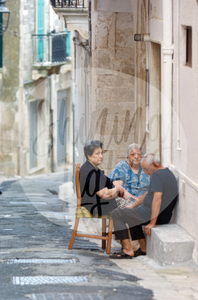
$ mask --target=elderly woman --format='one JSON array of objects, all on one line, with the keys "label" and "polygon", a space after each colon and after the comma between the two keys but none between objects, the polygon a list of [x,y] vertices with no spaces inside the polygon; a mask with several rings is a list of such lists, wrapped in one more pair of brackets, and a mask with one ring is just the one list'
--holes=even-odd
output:
[{"label": "elderly woman", "polygon": [[[115,167],[113,171],[110,175],[110,178],[115,186],[119,186],[121,185],[128,191],[124,193],[128,197],[132,197],[137,200],[137,197],[143,196],[146,193],[150,183],[150,176],[146,175],[140,165],[141,159],[143,154],[143,150],[141,145],[133,143],[128,146],[126,154],[126,159],[118,163]],[[126,205],[128,205],[127,201],[126,200]]]},{"label": "elderly woman", "polygon": [[[147,190],[150,184],[150,176],[146,175],[141,167],[140,163],[143,155],[143,149],[141,145],[133,143],[128,146],[126,154],[126,159],[118,163],[115,167],[113,171],[110,175],[111,180],[112,180],[114,185],[118,186],[122,185],[125,189],[124,198],[116,197],[116,202],[118,207],[123,208],[134,204],[136,200],[144,198],[147,192]],[[134,251],[134,256],[145,255],[146,253],[140,250],[140,248],[136,251]],[[139,247],[139,243],[136,241],[132,242],[133,247],[137,249]],[[134,240],[134,237],[132,237],[132,231],[130,232],[132,240]]]},{"label": "elderly woman", "polygon": [[80,178],[81,200],[81,206],[85,207],[92,215],[98,214],[99,216],[106,215],[117,207],[115,200],[116,195],[124,195],[124,188],[119,184],[115,187],[110,179],[106,176],[103,173],[98,167],[103,161],[103,152],[102,148],[103,144],[98,140],[94,140],[84,145],[84,153],[87,160],[82,166],[80,170]]}]

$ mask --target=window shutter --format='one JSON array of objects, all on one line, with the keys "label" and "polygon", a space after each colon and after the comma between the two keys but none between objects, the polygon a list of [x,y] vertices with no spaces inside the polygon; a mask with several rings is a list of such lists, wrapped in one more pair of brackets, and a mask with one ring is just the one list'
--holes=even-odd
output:
[{"label": "window shutter", "polygon": [[[3,35],[0,35],[0,68],[3,68]],[[3,15],[4,14],[0,13],[0,23],[3,24]]]},{"label": "window shutter", "polygon": [[[46,0],[37,0],[37,34],[40,35],[44,35],[45,29],[44,30],[45,20],[45,16],[44,1]],[[39,62],[43,62],[44,60],[44,45],[45,41],[44,40],[44,36],[38,36],[37,43],[37,61]]]}]

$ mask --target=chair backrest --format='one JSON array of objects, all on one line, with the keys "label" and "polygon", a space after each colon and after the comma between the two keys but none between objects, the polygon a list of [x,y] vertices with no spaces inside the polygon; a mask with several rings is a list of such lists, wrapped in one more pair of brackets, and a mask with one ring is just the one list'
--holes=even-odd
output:
[{"label": "chair backrest", "polygon": [[80,208],[81,206],[81,198],[80,183],[79,177],[80,173],[80,165],[78,162],[76,165],[75,181],[76,188],[77,198],[77,208]]}]

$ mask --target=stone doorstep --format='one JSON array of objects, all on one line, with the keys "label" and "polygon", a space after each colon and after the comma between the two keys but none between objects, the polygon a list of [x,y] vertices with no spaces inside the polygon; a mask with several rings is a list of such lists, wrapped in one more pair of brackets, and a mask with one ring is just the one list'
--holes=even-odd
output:
[{"label": "stone doorstep", "polygon": [[176,224],[168,224],[164,225],[158,225],[151,230],[151,237],[147,236],[147,256],[149,257],[162,266],[171,265],[178,263],[187,261],[192,259],[192,255],[195,244],[193,237],[186,232],[183,228]]}]

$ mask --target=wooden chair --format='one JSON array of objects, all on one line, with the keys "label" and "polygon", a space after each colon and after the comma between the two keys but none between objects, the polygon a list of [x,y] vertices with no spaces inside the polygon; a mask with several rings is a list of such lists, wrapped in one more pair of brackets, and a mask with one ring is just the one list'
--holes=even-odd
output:
[{"label": "wooden chair", "polygon": [[[76,236],[81,237],[86,237],[96,239],[101,239],[102,241],[102,249],[105,250],[106,248],[106,240],[107,242],[107,251],[106,249],[107,254],[110,254],[111,248],[112,233],[113,227],[113,221],[111,215],[105,215],[101,217],[97,217],[102,219],[102,235],[98,235],[82,234],[77,232],[78,227],[80,218],[93,218],[93,216],[85,207],[81,207],[81,199],[80,184],[79,180],[80,170],[80,164],[76,164],[76,169],[75,180],[76,186],[77,200],[77,204],[76,217],[73,231],[72,235],[68,249],[72,249],[74,241]],[[109,219],[109,223],[108,227],[106,224],[106,220]],[[108,234],[106,231],[107,226],[108,228]]]}]

